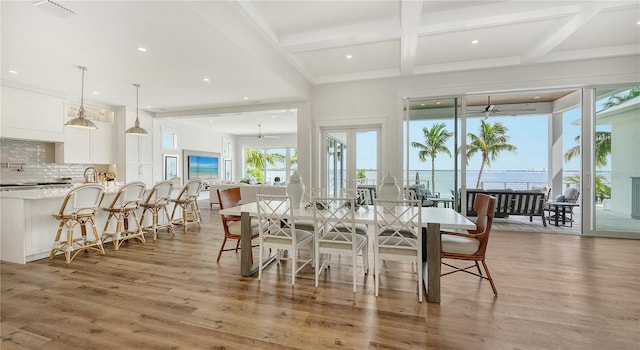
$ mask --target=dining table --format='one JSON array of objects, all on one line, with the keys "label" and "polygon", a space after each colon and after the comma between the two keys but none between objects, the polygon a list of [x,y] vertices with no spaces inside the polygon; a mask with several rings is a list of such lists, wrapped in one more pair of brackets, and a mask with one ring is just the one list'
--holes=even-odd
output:
[{"label": "dining table", "polygon": [[[440,229],[452,229],[471,230],[476,228],[475,223],[451,208],[421,207],[422,212],[423,254],[423,280],[426,291],[427,301],[433,303],[440,303],[440,282],[441,268],[440,249]],[[251,276],[258,272],[258,265],[253,265],[251,255],[252,244],[251,239],[252,234],[251,223],[251,218],[258,216],[256,201],[234,207],[222,209],[218,212],[222,215],[232,215],[241,217],[241,251],[240,272],[242,276],[247,277]],[[355,211],[355,223],[374,224],[374,210],[373,205],[365,205]],[[295,220],[314,220],[314,210],[308,206],[294,209],[293,216]],[[263,261],[257,263],[268,264],[275,259],[271,256]]]}]

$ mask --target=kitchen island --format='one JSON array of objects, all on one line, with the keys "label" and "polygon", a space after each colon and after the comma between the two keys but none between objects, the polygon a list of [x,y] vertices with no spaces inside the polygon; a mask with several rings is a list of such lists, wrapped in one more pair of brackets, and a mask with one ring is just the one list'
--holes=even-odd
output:
[{"label": "kitchen island", "polygon": [[[10,262],[23,264],[32,261],[48,257],[51,250],[59,223],[51,216],[60,210],[61,204],[69,189],[65,188],[59,189],[53,189],[41,189],[6,191],[0,192],[0,211],[2,220],[0,226],[0,260]],[[101,207],[109,205],[118,191],[118,187],[107,187]],[[100,210],[95,219],[96,227],[100,235],[108,215],[105,211]]]}]

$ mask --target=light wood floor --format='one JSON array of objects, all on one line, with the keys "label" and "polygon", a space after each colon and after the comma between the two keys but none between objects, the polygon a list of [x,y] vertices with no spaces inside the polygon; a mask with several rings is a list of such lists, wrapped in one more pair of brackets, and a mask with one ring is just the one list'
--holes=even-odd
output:
[{"label": "light wood floor", "polygon": [[[316,290],[311,268],[301,272],[292,288],[286,264],[269,266],[262,280],[239,277],[239,255],[227,251],[218,265],[215,261],[222,234],[218,214],[203,205],[204,226],[185,235],[180,230],[172,240],[164,231],[157,242],[128,242],[116,253],[109,244],[106,256],[81,252],[68,268],[61,256],[21,265],[1,263],[1,321],[2,349],[360,349],[640,349],[640,241],[519,232],[494,232],[490,241],[488,263],[500,294],[495,299],[488,283],[468,275],[457,274],[442,278],[442,304],[418,303],[415,277],[409,274],[386,275],[381,278],[380,297],[374,297],[372,275],[360,276],[357,294],[353,294],[349,268],[333,266]],[[398,264],[397,268],[412,269],[410,264]]]}]

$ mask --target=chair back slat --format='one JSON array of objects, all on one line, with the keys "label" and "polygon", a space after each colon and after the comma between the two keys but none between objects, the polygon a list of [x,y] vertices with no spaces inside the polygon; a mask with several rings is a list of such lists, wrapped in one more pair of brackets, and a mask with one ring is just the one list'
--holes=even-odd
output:
[{"label": "chair back slat", "polygon": [[169,203],[171,195],[173,188],[173,182],[169,180],[159,182],[152,188],[147,197],[145,201],[146,204],[159,205],[165,205]]},{"label": "chair back slat", "polygon": [[272,195],[266,195],[256,194],[258,217],[260,221],[260,233],[262,237],[267,237],[290,240],[295,243],[296,239],[295,228],[295,220],[293,220],[292,196]]},{"label": "chair back slat", "polygon": [[352,243],[356,235],[355,214],[354,206],[355,202],[355,198],[343,197],[318,197],[313,200],[314,215],[317,231],[316,239],[322,242],[331,242],[353,245],[353,249],[357,248]]},{"label": "chair back slat", "polygon": [[416,250],[421,250],[422,234],[421,227],[422,215],[420,201],[416,200],[375,200],[374,222],[376,237],[376,242],[379,247],[392,247],[401,249]]},{"label": "chair back slat", "polygon": [[84,184],[70,190],[65,197],[62,203],[59,214],[62,215],[69,215],[73,214],[77,215],[90,214],[95,212],[99,207],[103,199],[105,190],[103,186],[98,184]]},{"label": "chair back slat", "polygon": [[143,199],[146,186],[143,182],[132,182],[126,184],[120,188],[109,208],[116,209],[126,209],[137,208],[141,203]]}]

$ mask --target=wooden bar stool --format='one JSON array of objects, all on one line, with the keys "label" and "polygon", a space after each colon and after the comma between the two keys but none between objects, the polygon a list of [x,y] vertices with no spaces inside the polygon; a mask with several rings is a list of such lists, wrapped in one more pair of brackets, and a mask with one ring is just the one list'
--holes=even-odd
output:
[{"label": "wooden bar stool", "polygon": [[[187,233],[189,225],[196,224],[201,228],[201,216],[198,204],[198,199],[199,193],[202,187],[202,179],[196,178],[187,182],[176,199],[170,199],[175,205],[172,212],[171,220],[174,225],[182,225],[185,233]],[[181,208],[182,217],[178,218],[174,217],[178,208]]]},{"label": "wooden bar stool", "polygon": [[[105,252],[102,243],[95,226],[94,218],[96,214],[104,195],[104,187],[98,184],[86,184],[73,188],[68,192],[63,201],[59,212],[52,217],[60,221],[53,246],[50,253],[49,259],[53,259],[57,251],[65,253],[66,263],[69,264],[81,250],[95,249],[104,256]],[[87,225],[90,225],[93,233],[93,240],[87,240]],[[74,238],[75,229],[79,224],[81,231],[81,237]],[[61,240],[62,232],[66,228],[66,236]]]},{"label": "wooden bar stool", "polygon": [[[175,231],[169,215],[167,207],[170,202],[170,198],[173,187],[173,182],[168,180],[157,183],[151,190],[142,206],[143,210],[140,220],[140,225],[143,231],[152,233],[153,237],[153,241],[157,241],[157,236],[158,230],[165,228],[173,235],[175,235]],[[151,226],[144,226],[144,218],[148,211],[152,216],[152,222]],[[158,216],[161,211],[165,213],[166,222],[160,225],[158,221]]]},{"label": "wooden bar stool", "polygon": [[[114,250],[118,250],[123,242],[130,239],[135,238],[144,243],[145,241],[144,235],[139,222],[136,211],[141,205],[146,187],[143,182],[132,182],[121,187],[110,206],[102,209],[110,213],[109,214],[103,230],[102,238],[103,242],[110,237],[114,245]],[[108,231],[112,221],[115,221],[115,230],[111,232]],[[130,222],[133,222],[135,228],[130,229]]]}]

